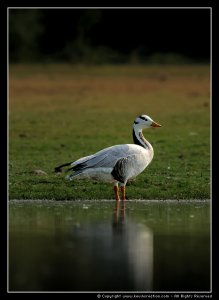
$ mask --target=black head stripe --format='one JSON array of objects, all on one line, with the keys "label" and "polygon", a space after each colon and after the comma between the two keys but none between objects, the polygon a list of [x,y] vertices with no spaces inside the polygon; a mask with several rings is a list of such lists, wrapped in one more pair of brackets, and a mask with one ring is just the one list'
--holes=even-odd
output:
[{"label": "black head stripe", "polygon": [[139,116],[139,118],[145,121],[149,121],[144,117],[142,116]]},{"label": "black head stripe", "polygon": [[139,122],[134,121],[134,124],[139,124]]}]

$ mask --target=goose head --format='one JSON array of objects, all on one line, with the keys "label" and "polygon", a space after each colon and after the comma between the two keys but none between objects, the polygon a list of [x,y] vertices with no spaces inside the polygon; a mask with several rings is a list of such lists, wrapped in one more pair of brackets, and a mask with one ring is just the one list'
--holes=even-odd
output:
[{"label": "goose head", "polygon": [[161,127],[161,125],[152,120],[152,118],[146,115],[141,115],[137,117],[134,122],[133,127],[139,130],[145,129],[146,128],[150,128]]}]

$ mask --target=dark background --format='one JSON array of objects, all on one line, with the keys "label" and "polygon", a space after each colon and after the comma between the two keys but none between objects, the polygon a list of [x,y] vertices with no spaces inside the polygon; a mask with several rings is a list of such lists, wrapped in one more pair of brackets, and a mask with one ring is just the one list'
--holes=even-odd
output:
[{"label": "dark background", "polygon": [[135,8],[127,9],[73,9],[9,9],[9,48],[10,62],[43,62],[66,61],[74,63],[136,63],[203,62],[209,62],[210,54],[210,24],[211,12],[209,8],[199,9],[195,8],[181,9],[148,9],[150,8],[140,9]]}]

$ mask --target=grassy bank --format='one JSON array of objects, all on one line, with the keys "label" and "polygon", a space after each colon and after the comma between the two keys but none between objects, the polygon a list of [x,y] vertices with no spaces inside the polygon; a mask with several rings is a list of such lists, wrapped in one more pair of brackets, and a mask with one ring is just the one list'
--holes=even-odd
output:
[{"label": "grassy bank", "polygon": [[[127,199],[210,199],[210,103],[209,80],[209,66],[108,66],[94,67],[58,65],[10,65],[9,86],[9,195],[11,199],[113,199],[113,191],[111,185],[85,181],[65,181],[64,176],[57,176],[52,172],[55,166],[93,153],[101,149],[115,144],[132,143],[131,126],[136,116],[140,114],[148,114],[156,121],[163,125],[160,129],[144,131],[144,135],[153,145],[155,154],[152,162],[148,168],[127,186]],[[38,169],[42,170],[47,173],[43,175],[37,175],[33,171]]]}]

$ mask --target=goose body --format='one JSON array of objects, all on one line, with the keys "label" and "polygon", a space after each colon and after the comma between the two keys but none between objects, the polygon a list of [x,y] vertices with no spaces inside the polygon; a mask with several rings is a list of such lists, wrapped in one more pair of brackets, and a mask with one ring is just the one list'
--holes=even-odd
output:
[{"label": "goose body", "polygon": [[121,186],[122,196],[122,200],[125,200],[125,187],[128,180],[138,175],[149,165],[153,158],[154,152],[152,145],[144,138],[142,131],[144,128],[157,127],[162,126],[152,120],[149,116],[141,115],[135,119],[133,126],[133,138],[134,144],[125,144],[112,146],[104,149],[92,155],[87,156],[66,164],[56,167],[55,170],[57,172],[61,171],[61,168],[67,166],[71,166],[67,171],[71,173],[65,177],[70,180],[74,178],[82,179],[87,178],[114,183],[115,200],[119,200],[118,182]]}]

